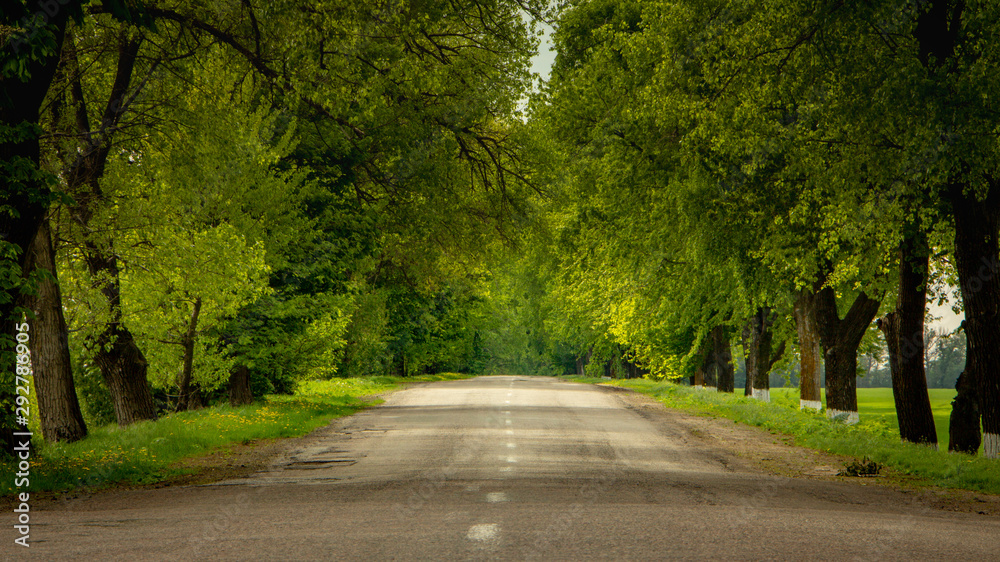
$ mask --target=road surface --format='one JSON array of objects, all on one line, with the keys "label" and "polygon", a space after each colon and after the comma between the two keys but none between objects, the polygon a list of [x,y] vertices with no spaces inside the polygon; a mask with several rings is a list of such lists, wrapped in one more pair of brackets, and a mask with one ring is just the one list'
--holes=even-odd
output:
[{"label": "road surface", "polygon": [[734,453],[745,440],[731,437],[732,443],[698,437],[709,428],[733,422],[705,420],[701,431],[677,415],[622,391],[545,378],[484,377],[475,379],[427,384],[391,394],[383,405],[340,420],[302,440],[265,470],[245,478],[208,485],[107,493],[82,500],[54,502],[33,513],[30,548],[0,548],[0,558],[14,560],[397,560],[514,559],[547,560],[628,559],[788,559],[820,560],[931,559],[1000,560],[1000,516],[945,511],[900,490],[835,479],[776,476]]}]

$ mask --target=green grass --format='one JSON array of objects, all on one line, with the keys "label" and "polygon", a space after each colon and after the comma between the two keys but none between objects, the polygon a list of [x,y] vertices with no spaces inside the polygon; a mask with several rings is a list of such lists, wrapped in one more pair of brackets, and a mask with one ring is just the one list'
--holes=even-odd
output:
[{"label": "green grass", "polygon": [[[236,443],[248,443],[256,440],[302,436],[338,417],[349,415],[368,405],[359,398],[394,389],[405,383],[457,379],[466,376],[451,373],[414,377],[380,377],[302,382],[294,395],[271,395],[246,407],[217,406],[194,411],[169,414],[156,421],[142,422],[123,428],[111,425],[91,429],[88,437],[75,443],[46,443],[38,439],[32,442],[29,492],[64,490],[81,487],[98,488],[119,484],[145,484],[157,482],[187,472],[175,466],[180,460],[206,455]],[[0,495],[7,496],[14,492],[15,462],[5,461],[0,468],[6,476],[0,484]]]},{"label": "green grass", "polygon": [[[914,485],[931,485],[1000,494],[1000,460],[934,450],[928,447],[902,442],[899,438],[890,389],[858,389],[861,423],[851,426],[828,420],[824,414],[799,411],[797,389],[771,389],[772,402],[767,404],[737,395],[699,390],[677,384],[639,379],[612,381],[580,377],[566,377],[577,382],[613,384],[647,394],[663,402],[666,406],[702,415],[718,416],[792,436],[798,445],[857,458],[867,457],[894,470]],[[954,391],[932,391],[931,397],[942,448],[946,450],[948,405]]]},{"label": "green grass", "polygon": [[[899,434],[892,388],[858,388],[857,393],[859,413],[862,418],[882,420]],[[951,403],[957,393],[955,389],[929,389],[929,394],[938,440],[942,447],[947,448],[949,425],[949,418],[951,410]],[[798,398],[798,389],[792,388],[775,388],[770,390],[773,398],[779,395],[787,395],[788,399],[797,404]],[[822,396],[825,407],[825,389]]]}]

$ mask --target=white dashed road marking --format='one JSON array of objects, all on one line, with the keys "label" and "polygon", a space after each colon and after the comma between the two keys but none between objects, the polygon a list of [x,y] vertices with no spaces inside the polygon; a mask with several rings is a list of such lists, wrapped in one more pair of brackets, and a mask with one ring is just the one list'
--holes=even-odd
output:
[{"label": "white dashed road marking", "polygon": [[467,539],[482,542],[493,540],[496,538],[500,529],[498,524],[481,524],[470,527],[467,533]]},{"label": "white dashed road marking", "polygon": [[503,492],[489,492],[486,497],[486,501],[490,503],[497,503],[510,501],[508,496]]}]

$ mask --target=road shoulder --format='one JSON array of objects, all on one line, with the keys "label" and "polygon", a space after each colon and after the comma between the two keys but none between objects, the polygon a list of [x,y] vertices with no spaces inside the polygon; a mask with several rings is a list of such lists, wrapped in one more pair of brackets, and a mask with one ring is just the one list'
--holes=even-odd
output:
[{"label": "road shoulder", "polygon": [[928,509],[984,515],[1000,516],[1000,496],[964,490],[942,488],[928,485],[917,479],[887,468],[881,476],[866,478],[838,476],[838,472],[848,463],[859,459],[794,445],[792,436],[770,432],[764,429],[739,423],[722,417],[695,414],[667,408],[654,398],[632,390],[616,386],[599,384],[595,386],[615,395],[628,408],[656,425],[661,431],[675,433],[680,431],[683,440],[706,450],[728,469],[796,479],[842,483],[856,487],[859,494],[864,495],[869,486],[897,492],[896,501]]}]

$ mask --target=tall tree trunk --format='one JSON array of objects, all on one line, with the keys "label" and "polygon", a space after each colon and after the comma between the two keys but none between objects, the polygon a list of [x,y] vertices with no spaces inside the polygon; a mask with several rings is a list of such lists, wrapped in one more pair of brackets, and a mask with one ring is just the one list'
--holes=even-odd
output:
[{"label": "tall tree trunk", "polygon": [[703,388],[705,383],[705,374],[708,370],[713,369],[713,358],[712,348],[711,335],[708,335],[709,340],[702,344],[701,361],[691,378],[691,386],[697,388]]},{"label": "tall tree trunk", "polygon": [[124,427],[138,421],[156,419],[156,409],[147,377],[148,363],[130,331],[123,323],[117,257],[112,253],[93,253],[87,255],[87,262],[92,276],[96,279],[104,279],[100,289],[106,300],[112,318],[89,344],[95,363],[100,369],[111,396],[119,426]]},{"label": "tall tree trunk", "polygon": [[769,378],[772,354],[772,342],[773,334],[771,328],[773,321],[773,311],[768,307],[759,307],[757,311],[749,320],[747,324],[747,343],[746,360],[747,379],[750,383],[752,398],[769,403]]},{"label": "tall tree trunk", "polygon": [[147,377],[148,363],[127,329],[116,329],[121,324],[112,324],[95,339],[94,361],[101,370],[103,378],[111,396],[118,425],[124,427],[139,421],[157,419],[156,409]]},{"label": "tall tree trunk", "polygon": [[[72,373],[67,329],[61,302],[61,294],[58,282],[47,279],[39,283],[37,295],[27,298],[25,304],[35,313],[35,319],[30,321],[32,349],[31,357],[41,429],[46,441],[75,441],[87,436],[87,431],[76,392]],[[31,272],[37,268],[46,270],[56,279],[55,259],[48,218],[44,218],[30,249],[26,271]]]},{"label": "tall tree trunk", "polygon": [[744,391],[744,397],[753,397],[753,381],[756,368],[753,364],[756,358],[755,356],[753,334],[753,316],[744,323],[742,331],[742,341],[744,353],[745,382]]},{"label": "tall tree trunk", "polygon": [[952,409],[949,422],[949,452],[962,452],[975,455],[978,451],[982,441],[980,422],[980,415],[976,390],[977,385],[971,374],[975,372],[967,360],[966,367],[956,382],[957,395],[952,404]]},{"label": "tall tree trunk", "polygon": [[[975,382],[982,424],[984,457],[1000,459],[1000,274],[1000,245],[997,240],[1000,223],[1000,182],[989,174],[981,174],[988,186],[983,198],[977,197],[973,188],[964,181],[949,183],[945,195],[950,204],[955,227],[954,257],[962,292],[968,350],[965,374]],[[969,40],[958,30],[963,21],[964,2],[933,1],[926,9],[919,12],[913,34],[918,43],[920,60],[931,77],[962,72],[961,65],[945,66],[955,53],[959,42]],[[965,123],[947,123],[961,133]],[[965,163],[960,161],[955,173],[964,173]]]},{"label": "tall tree trunk", "polygon": [[195,406],[192,396],[191,382],[192,378],[194,349],[196,340],[198,318],[202,304],[202,298],[198,296],[195,300],[191,317],[189,323],[188,329],[183,339],[183,366],[179,388],[178,401],[176,411],[183,411]]},{"label": "tall tree trunk", "polygon": [[713,328],[708,335],[710,339],[709,343],[711,347],[708,354],[703,373],[703,387],[706,389],[717,389],[718,383],[718,360],[715,339],[716,328]]},{"label": "tall tree trunk", "polygon": [[690,385],[695,388],[703,388],[704,384],[704,369],[702,365],[695,369],[695,373],[690,377]]},{"label": "tall tree trunk", "polygon": [[1000,458],[1000,244],[997,239],[1000,226],[1000,185],[991,181],[987,197],[980,201],[972,193],[966,194],[962,184],[951,184],[948,192],[955,224],[955,260],[962,292],[968,348],[966,372],[975,382],[982,424],[984,457]]},{"label": "tall tree trunk", "polygon": [[741,341],[743,349],[745,378],[744,383],[744,397],[751,397],[753,380],[751,373],[749,364],[751,360],[750,354],[751,340],[751,330],[750,319],[743,326],[741,334]]},{"label": "tall tree trunk", "polygon": [[250,405],[253,401],[253,397],[250,382],[250,375],[248,367],[243,364],[238,364],[232,369],[229,379],[229,397],[230,405],[235,407],[237,406]]},{"label": "tall tree trunk", "polygon": [[856,423],[859,419],[857,405],[856,381],[857,373],[857,350],[865,332],[877,313],[880,303],[866,295],[863,291],[858,294],[844,318],[839,317],[836,295],[833,289],[824,285],[826,279],[820,279],[817,283],[818,289],[815,293],[812,310],[823,350],[825,367],[828,417],[836,419],[842,419],[848,423]]},{"label": "tall tree trunk", "polygon": [[[123,427],[138,421],[156,419],[156,410],[147,379],[147,362],[129,330],[123,323],[118,259],[111,242],[100,243],[90,235],[91,223],[96,207],[105,201],[100,182],[105,169],[115,130],[128,108],[122,101],[129,98],[129,90],[142,38],[132,36],[127,28],[123,26],[118,39],[118,59],[112,86],[102,114],[101,126],[96,133],[91,129],[78,71],[68,89],[77,108],[76,125],[80,134],[86,135],[87,141],[80,149],[77,156],[64,172],[68,190],[75,196],[76,204],[72,209],[73,218],[85,230],[84,253],[89,272],[106,298],[111,320],[89,344],[111,395],[119,425]],[[67,41],[67,60],[78,66],[71,41]]]},{"label": "tall tree trunk", "polygon": [[929,251],[925,238],[918,233],[901,240],[898,253],[899,267],[899,283],[896,309],[878,321],[878,326],[884,333],[888,348],[893,391],[900,435],[903,440],[937,447],[937,436],[927,388],[924,360],[924,322]]},{"label": "tall tree trunk", "polygon": [[590,363],[593,352],[593,346],[589,346],[587,352],[582,355],[578,356],[576,360],[577,372],[578,375],[582,376],[586,374],[586,366]]},{"label": "tall tree trunk", "polygon": [[794,308],[796,327],[799,342],[800,364],[800,409],[812,409],[817,411],[822,409],[821,380],[821,365],[822,357],[819,337],[815,327],[811,309],[813,295],[811,291],[804,289],[797,292]]},{"label": "tall tree trunk", "polygon": [[719,392],[727,392],[732,393],[734,390],[734,371],[732,363],[732,358],[730,341],[726,326],[718,325],[712,329],[712,353],[716,387]]},{"label": "tall tree trunk", "polygon": [[[26,36],[14,34],[4,49],[11,49],[4,57],[13,63],[21,62],[25,71],[24,77],[6,76],[0,82],[0,209],[0,238],[18,257],[0,260],[0,273],[13,272],[15,280],[24,270],[29,248],[36,235],[47,207],[50,192],[47,176],[39,171],[40,149],[38,134],[13,134],[13,128],[38,125],[41,109],[59,63],[57,55],[39,56],[38,41],[46,38],[44,34]],[[16,312],[19,290],[17,285],[4,282],[0,286],[0,337],[0,403],[7,405],[14,403],[16,397],[14,380],[15,354],[12,346],[16,334],[15,323],[22,319]],[[55,46],[62,44],[69,15],[80,9],[81,0],[72,0],[63,4],[53,17],[48,18],[46,30],[51,31]],[[0,24],[15,29],[23,19],[38,9],[35,5],[15,2],[5,4]],[[7,454],[13,455],[15,423],[13,409],[5,408],[0,414],[0,443]]]}]

